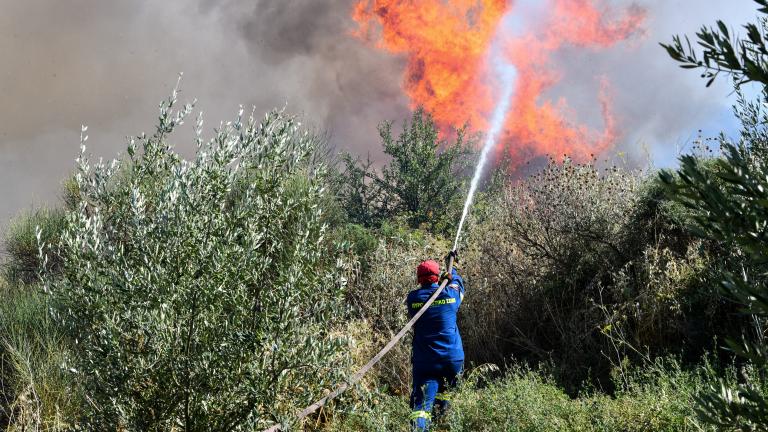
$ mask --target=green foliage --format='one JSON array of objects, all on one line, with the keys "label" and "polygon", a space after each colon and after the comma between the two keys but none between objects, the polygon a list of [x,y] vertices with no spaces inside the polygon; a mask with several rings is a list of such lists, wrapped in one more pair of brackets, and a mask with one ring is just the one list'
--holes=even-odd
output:
[{"label": "green foliage", "polygon": [[665,364],[659,369],[636,374],[628,385],[620,390],[614,398],[601,394],[585,395],[576,399],[569,398],[548,376],[525,370],[512,370],[502,380],[495,381],[480,391],[461,392],[456,396],[452,416],[448,422],[452,431],[607,431],[698,431],[691,406],[693,395],[702,385],[701,380],[689,373],[682,372],[672,364]]},{"label": "green foliage", "polygon": [[412,228],[418,228],[424,225],[434,232],[446,232],[457,223],[457,204],[464,189],[466,164],[471,153],[466,142],[464,130],[458,130],[455,142],[451,143],[441,139],[432,117],[422,109],[418,109],[404,126],[403,132],[395,139],[392,133],[392,123],[384,122],[379,128],[385,154],[392,158],[379,175],[370,161],[364,162],[345,156],[345,171],[339,189],[339,195],[351,221],[366,226],[376,226],[383,221],[399,216],[403,217]]},{"label": "green foliage", "polygon": [[716,27],[704,27],[696,34],[698,45],[703,48],[703,54],[699,55],[693,47],[688,37],[683,41],[680,36],[675,36],[671,44],[661,44],[675,61],[682,63],[681,67],[687,69],[703,69],[702,78],[706,79],[709,87],[721,72],[732,75],[737,83],[758,82],[768,86],[768,47],[766,43],[766,32],[768,28],[768,22],[765,15],[768,14],[768,0],[753,0],[761,6],[758,10],[762,15],[757,24],[749,23],[744,26],[747,32],[747,39],[734,38],[731,34],[727,25],[718,19]]},{"label": "green foliage", "polygon": [[738,265],[720,274],[723,291],[741,306],[744,316],[751,318],[751,325],[745,325],[742,337],[727,340],[730,350],[749,361],[756,372],[745,377],[738,386],[723,381],[698,399],[698,412],[705,421],[721,428],[744,430],[764,430],[768,425],[768,399],[765,376],[768,359],[765,342],[765,325],[768,320],[768,293],[766,286],[768,251],[766,244],[768,233],[768,145],[764,101],[748,102],[739,90],[741,84],[752,81],[762,83],[764,97],[768,88],[768,51],[765,35],[768,28],[768,1],[755,0],[760,6],[759,23],[746,24],[747,40],[733,39],[724,23],[718,20],[718,29],[704,27],[697,35],[705,53],[700,61],[686,37],[686,48],[679,37],[675,37],[672,45],[664,46],[673,59],[683,63],[683,68],[703,68],[709,85],[722,71],[733,75],[739,98],[735,111],[742,124],[740,143],[736,146],[721,136],[721,146],[725,156],[708,161],[691,155],[681,157],[681,167],[676,173],[664,172],[660,175],[673,197],[691,210],[693,217],[692,229],[700,236],[720,243],[729,253],[729,260]]},{"label": "green foliage", "polygon": [[387,216],[384,207],[384,192],[378,180],[376,172],[370,159],[364,161],[352,158],[350,154],[342,154],[342,161],[344,165],[343,171],[338,174],[336,181],[337,196],[348,220],[354,224],[366,227],[375,227]]},{"label": "green foliage", "polygon": [[46,298],[39,291],[22,287],[12,287],[0,279],[0,296],[4,299],[0,305],[0,427],[10,431],[59,431],[70,430],[81,406],[82,402],[71,377],[62,367],[67,357],[66,343],[60,330],[48,315]]},{"label": "green foliage", "polygon": [[389,214],[406,214],[411,227],[417,227],[427,222],[432,229],[438,228],[440,223],[448,223],[445,217],[448,208],[456,207],[456,201],[463,189],[463,181],[459,175],[465,167],[463,158],[469,154],[465,147],[463,130],[459,130],[455,143],[451,144],[439,139],[437,129],[430,115],[419,109],[413,114],[410,124],[406,124],[403,131],[396,140],[392,137],[391,124],[385,122],[380,128],[380,133],[386,154],[392,157],[392,161],[383,169],[382,182],[388,197],[385,204]]},{"label": "green foliage", "polygon": [[80,202],[80,193],[78,184],[75,178],[71,177],[63,181],[62,188],[61,199],[63,202],[65,210],[73,211],[77,209]]},{"label": "green foliage", "polygon": [[82,425],[90,429],[153,430],[257,430],[278,421],[291,421],[295,407],[305,405],[341,378],[348,361],[342,354],[346,338],[332,331],[347,314],[342,301],[345,264],[336,258],[326,240],[322,216],[324,167],[312,162],[314,139],[309,133],[300,131],[295,121],[279,113],[269,113],[261,122],[239,115],[233,122],[223,124],[209,142],[202,140],[202,119],[195,126],[197,151],[192,161],[183,160],[168,143],[172,132],[192,109],[188,104],[176,112],[176,91],[162,106],[155,134],[130,142],[127,160],[92,165],[84,155],[79,158],[76,177],[77,209],[69,213],[59,244],[60,252],[69,258],[61,264],[61,275],[46,280],[46,290],[52,294],[54,316],[73,343],[73,366],[88,398]]},{"label": "green foliage", "polygon": [[330,422],[318,430],[326,432],[411,432],[410,424],[408,419],[410,411],[407,400],[400,396],[394,396],[384,393],[378,393],[373,396],[368,405],[366,405],[337,416]]},{"label": "green foliage", "polygon": [[[468,372],[466,380],[452,396],[452,407],[447,417],[437,425],[437,430],[460,432],[464,431],[557,432],[563,431],[580,432],[596,432],[713,431],[717,429],[699,424],[692,406],[696,394],[702,391],[714,372],[709,369],[692,372],[682,370],[676,361],[656,361],[650,368],[632,370],[628,384],[619,383],[620,389],[613,398],[600,393],[586,392],[573,399],[558,386],[553,378],[544,373],[523,368],[512,368],[499,378],[489,379],[477,370]],[[374,397],[367,409],[357,409],[324,430],[337,432],[366,431],[408,431],[406,399],[378,395]]]},{"label": "green foliage", "polygon": [[[748,100],[740,89],[736,88],[737,103],[734,107],[734,112],[741,125],[739,137],[739,144],[750,149],[746,156],[750,159],[750,164],[760,164],[768,160],[768,113],[765,105],[762,100]],[[721,135],[720,140],[726,140]]]},{"label": "green foliage", "polygon": [[[62,259],[51,249],[51,245],[58,244],[59,235],[65,224],[65,211],[53,209],[39,209],[32,212],[20,215],[12,221],[5,235],[4,243],[8,256],[5,266],[6,277],[13,283],[29,284],[37,281],[39,272],[42,264],[41,258],[46,261],[49,270],[54,271],[61,265]],[[44,245],[43,250],[39,250],[38,233],[42,244]]]},{"label": "green foliage", "polygon": [[768,358],[764,341],[764,330],[768,312],[768,294],[765,277],[768,263],[768,178],[768,165],[758,159],[750,158],[750,149],[723,142],[725,156],[707,164],[693,156],[683,156],[678,173],[664,172],[661,176],[676,199],[694,211],[694,229],[700,235],[729,245],[733,255],[745,257],[740,272],[725,272],[722,283],[726,293],[743,306],[743,313],[751,315],[754,323],[753,338],[727,341],[731,350],[750,361],[759,371],[757,378],[749,380],[737,388],[731,388],[722,383],[718,390],[704,396],[699,400],[702,417],[712,424],[748,430],[761,430],[768,426],[768,398],[761,385]]}]

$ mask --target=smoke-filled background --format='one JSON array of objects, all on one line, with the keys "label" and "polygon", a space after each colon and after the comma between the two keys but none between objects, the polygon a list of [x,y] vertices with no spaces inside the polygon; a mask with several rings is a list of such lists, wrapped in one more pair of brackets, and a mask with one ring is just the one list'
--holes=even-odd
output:
[{"label": "smoke-filled background", "polygon": [[[89,125],[89,150],[98,156],[113,157],[124,148],[125,136],[152,130],[158,102],[167,96],[179,72],[184,72],[182,99],[196,98],[210,128],[233,117],[240,103],[261,113],[278,106],[303,116],[309,124],[329,133],[337,148],[381,158],[376,126],[380,121],[404,119],[413,103],[403,86],[409,59],[406,53],[393,53],[376,43],[375,37],[362,38],[359,23],[352,19],[355,0],[168,0],[160,2],[147,0],[0,0],[0,229],[18,211],[54,201],[62,180],[71,170],[78,151],[80,124]],[[541,94],[544,100],[566,101],[570,120],[599,130],[604,127],[600,101],[601,83],[607,81],[616,131],[615,146],[605,151],[641,155],[647,148],[655,165],[671,165],[679,149],[702,129],[707,133],[734,129],[726,96],[731,90],[726,79],[707,90],[695,74],[680,71],[657,44],[668,41],[673,33],[692,33],[703,23],[712,23],[719,17],[736,26],[755,17],[754,3],[748,0],[682,0],[600,1],[572,0],[619,9],[643,10],[646,16],[638,29],[610,46],[598,48],[563,45],[552,52],[551,61],[562,75],[558,83]],[[542,15],[540,0],[515,1],[516,22],[527,29],[550,24]],[[192,137],[191,124],[175,136],[179,144]]]}]

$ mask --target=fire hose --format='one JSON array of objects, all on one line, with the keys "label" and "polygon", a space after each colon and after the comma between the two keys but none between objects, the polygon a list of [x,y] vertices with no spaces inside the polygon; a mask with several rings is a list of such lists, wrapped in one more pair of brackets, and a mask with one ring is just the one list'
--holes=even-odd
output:
[{"label": "fire hose", "polygon": [[[510,106],[516,72],[513,67],[506,63],[502,62],[496,65],[502,82],[502,89],[499,101],[491,119],[490,126],[472,179],[459,224],[452,252],[449,256],[447,263],[447,272],[451,273],[453,266],[453,260],[460,241],[463,227],[469,212],[483,172],[491,151],[495,147],[497,139],[503,127],[504,121]],[[331,400],[338,396],[356,383],[395,346],[425,312],[442,292],[450,280],[445,278],[436,291],[421,308],[399,332],[391,339],[383,349],[345,383],[341,384],[338,388],[299,413],[296,420],[300,421],[324,406]],[[266,429],[262,432],[278,432],[283,426],[279,424]]]},{"label": "fire hose", "polygon": [[[468,215],[483,172],[491,151],[495,146],[498,137],[502,130],[506,116],[510,108],[516,75],[516,71],[512,65],[497,56],[493,62],[499,77],[501,88],[497,105],[490,120],[490,124],[481,153],[472,179],[459,224],[452,252],[449,256],[447,263],[447,269],[450,275],[453,267],[453,260],[460,241],[463,226]],[[341,384],[337,389],[313,404],[309,406],[299,413],[297,420],[302,420],[322,407],[356,383],[395,346],[425,312],[442,292],[450,280],[446,279],[442,282],[437,290],[411,319],[387,344],[383,349],[345,383]],[[278,432],[283,427],[279,424],[266,429],[262,432]]]},{"label": "fire hose", "polygon": [[[439,287],[412,318],[409,321],[373,358],[348,380],[342,384],[335,390],[316,402],[302,410],[297,416],[295,420],[299,421],[305,418],[324,406],[330,401],[338,396],[361,380],[363,376],[387,354],[405,335],[413,326],[416,322],[426,311],[442,292],[450,280],[450,278],[444,278]],[[447,273],[451,275],[454,262],[455,250],[449,254],[447,261]],[[282,430],[282,425],[278,424],[262,431],[265,432],[276,432]]]}]

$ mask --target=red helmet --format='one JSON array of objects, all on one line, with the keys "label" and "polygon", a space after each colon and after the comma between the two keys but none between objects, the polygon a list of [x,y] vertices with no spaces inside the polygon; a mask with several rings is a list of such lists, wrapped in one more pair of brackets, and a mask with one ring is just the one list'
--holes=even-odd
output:
[{"label": "red helmet", "polygon": [[439,265],[436,261],[432,260],[428,260],[423,262],[418,266],[416,270],[418,282],[420,285],[435,283],[439,280]]}]

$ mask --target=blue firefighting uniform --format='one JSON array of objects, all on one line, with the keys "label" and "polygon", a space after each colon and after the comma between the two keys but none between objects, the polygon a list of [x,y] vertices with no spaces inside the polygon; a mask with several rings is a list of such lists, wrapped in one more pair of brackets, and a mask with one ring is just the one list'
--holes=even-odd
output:
[{"label": "blue firefighting uniform", "polygon": [[[414,330],[412,354],[413,376],[413,388],[410,400],[411,410],[411,420],[415,430],[428,430],[434,405],[438,414],[446,410],[448,402],[446,391],[455,385],[458,376],[462,370],[464,359],[462,342],[457,323],[457,313],[464,296],[464,285],[462,277],[453,269],[452,280],[415,325]],[[409,317],[414,316],[439,286],[437,283],[423,285],[409,293],[406,301]]]}]

